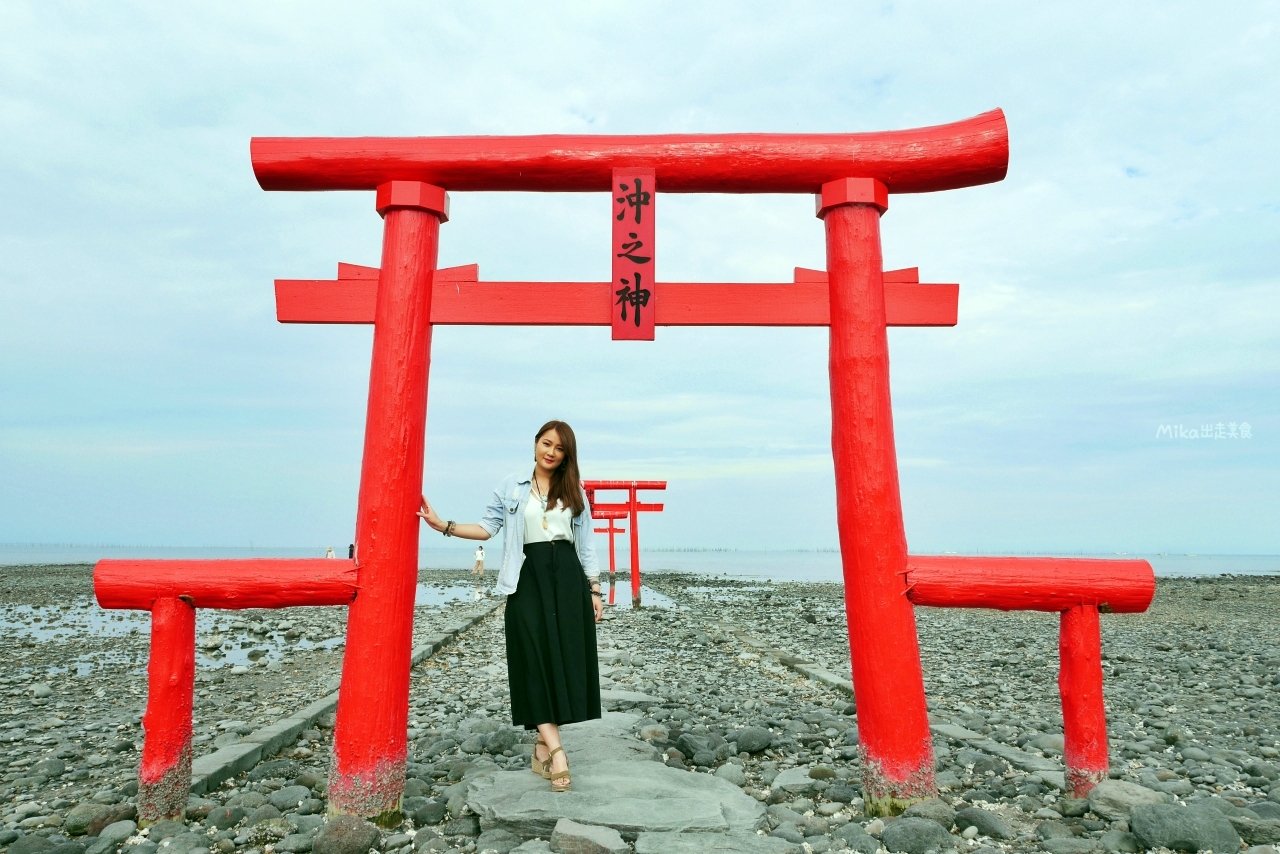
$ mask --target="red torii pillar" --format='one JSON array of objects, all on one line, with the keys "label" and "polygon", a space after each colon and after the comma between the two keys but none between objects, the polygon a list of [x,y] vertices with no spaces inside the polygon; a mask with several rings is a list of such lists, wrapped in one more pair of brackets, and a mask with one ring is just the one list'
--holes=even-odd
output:
[{"label": "red torii pillar", "polygon": [[592,517],[598,519],[602,518],[607,520],[607,526],[603,528],[593,528],[594,533],[607,534],[609,544],[608,548],[609,560],[609,592],[608,605],[615,605],[616,563],[615,540],[615,534],[627,533],[625,529],[616,527],[614,523],[617,519],[626,518],[628,514],[620,512],[601,513],[593,510]]},{"label": "red torii pillar", "polygon": [[[638,512],[662,512],[665,505],[652,503],[642,503],[638,501],[637,490],[666,490],[667,481],[583,481],[583,487],[593,508],[593,517],[597,511],[604,513],[624,513],[629,518],[630,530],[630,576],[633,608],[641,608],[641,577],[638,532]],[[629,493],[626,503],[621,504],[611,503],[597,505],[595,499],[596,491],[625,490]],[[612,561],[612,535],[610,544]]]}]

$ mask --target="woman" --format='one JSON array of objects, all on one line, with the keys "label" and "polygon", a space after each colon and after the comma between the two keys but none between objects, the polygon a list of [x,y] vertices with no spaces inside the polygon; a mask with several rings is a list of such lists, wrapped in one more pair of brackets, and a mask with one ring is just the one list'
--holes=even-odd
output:
[{"label": "woman", "polygon": [[504,552],[496,589],[508,596],[505,615],[506,645],[513,723],[538,731],[531,770],[551,781],[553,792],[569,790],[571,780],[558,726],[601,717],[595,625],[603,615],[598,570],[591,533],[590,507],[580,482],[575,435],[567,423],[553,420],[543,425],[535,437],[534,468],[531,475],[510,474],[497,488],[480,524],[463,524],[441,520],[424,496],[419,514],[431,528],[445,535],[483,541],[504,530]]}]

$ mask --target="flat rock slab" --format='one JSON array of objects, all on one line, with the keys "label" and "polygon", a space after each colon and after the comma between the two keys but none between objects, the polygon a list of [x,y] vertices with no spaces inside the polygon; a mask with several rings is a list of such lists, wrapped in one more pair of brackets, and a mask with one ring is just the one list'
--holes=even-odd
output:
[{"label": "flat rock slab", "polygon": [[630,841],[643,832],[700,833],[737,833],[754,836],[765,815],[764,807],[731,783],[714,776],[675,769],[653,760],[657,754],[651,745],[636,738],[631,731],[640,716],[632,713],[606,712],[601,719],[564,726],[563,735],[572,774],[572,789],[564,794],[551,792],[549,782],[526,771],[499,771],[473,779],[467,790],[467,805],[480,817],[482,828],[502,828],[523,837],[550,837],[560,819],[613,828]]},{"label": "flat rock slab", "polygon": [[798,846],[776,837],[762,836],[755,833],[696,833],[647,832],[639,834],[635,844],[635,854],[784,854],[801,850]]},{"label": "flat rock slab", "polygon": [[601,689],[600,694],[602,705],[608,706],[619,705],[654,705],[663,703],[662,698],[635,691],[619,689]]},{"label": "flat rock slab", "polygon": [[536,836],[549,837],[561,817],[580,823],[612,827],[629,840],[644,832],[720,832],[735,831],[753,833],[765,816],[764,807],[735,786],[715,776],[673,769],[659,762],[614,759],[574,764],[571,758],[572,791],[554,794],[547,781],[526,771],[503,771],[477,778],[468,787],[467,804],[481,819],[482,828],[501,827],[526,838]]},{"label": "flat rock slab", "polygon": [[567,725],[562,728],[562,737],[576,788],[579,769],[597,762],[612,760],[651,761],[656,754],[655,748],[637,738],[630,732],[641,716],[635,713],[605,712],[600,719]]}]

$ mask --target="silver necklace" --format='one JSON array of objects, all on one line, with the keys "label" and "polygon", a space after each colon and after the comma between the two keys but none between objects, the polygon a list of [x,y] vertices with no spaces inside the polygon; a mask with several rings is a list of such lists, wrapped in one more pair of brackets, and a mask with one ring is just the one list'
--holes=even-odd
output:
[{"label": "silver necklace", "polygon": [[548,530],[547,509],[547,498],[543,494],[537,479],[536,474],[533,478],[533,486],[542,506],[543,515],[542,518],[542,527],[544,531]]}]

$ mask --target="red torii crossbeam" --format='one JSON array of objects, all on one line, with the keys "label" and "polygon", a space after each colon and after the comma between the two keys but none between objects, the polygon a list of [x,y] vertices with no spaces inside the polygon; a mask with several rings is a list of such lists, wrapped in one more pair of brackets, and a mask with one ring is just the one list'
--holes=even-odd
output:
[{"label": "red torii crossbeam", "polygon": [[[329,790],[329,810],[398,819],[406,759],[409,670],[431,332],[434,324],[536,324],[613,325],[616,283],[483,283],[474,267],[436,271],[439,224],[448,220],[448,191],[612,192],[615,177],[650,179],[662,193],[814,193],[826,236],[826,272],[797,269],[794,282],[764,285],[655,283],[648,298],[655,325],[827,325],[837,514],[868,813],[892,812],[937,790],[913,609],[915,605],[1055,610],[1061,614],[1062,693],[1068,775],[1077,796],[1107,773],[1098,613],[1146,608],[1155,587],[1150,565],[1142,561],[1058,561],[907,556],[889,393],[887,325],[955,325],[958,285],[920,285],[914,271],[883,272],[879,224],[890,194],[950,190],[1003,180],[1009,163],[1005,115],[997,110],[948,125],[882,133],[305,139],[255,138],[250,145],[255,173],[264,190],[373,190],[385,234],[378,268],[340,268],[337,281],[277,281],[277,308],[280,321],[375,324],[354,558],[357,591],[350,608]],[[196,586],[217,571],[180,562],[152,562],[144,571],[168,570],[177,575],[153,600],[142,596],[111,607],[151,607],[154,624],[147,738],[139,797],[140,819],[181,813],[182,703],[168,716],[159,710],[190,685],[185,638]],[[319,603],[309,594],[282,596],[276,606]],[[101,601],[112,565],[102,561],[97,584]]]},{"label": "red torii crossbeam", "polygon": [[[662,512],[665,506],[661,504],[638,502],[638,490],[666,490],[667,481],[622,481],[584,480],[582,485],[592,506],[594,518],[608,518],[597,514],[624,513],[629,520],[630,530],[630,578],[633,608],[641,608],[641,576],[638,529],[638,512]],[[596,491],[612,491],[625,490],[629,496],[624,503],[597,503],[595,497]],[[612,575],[612,534],[610,540]]]},{"label": "red torii crossbeam", "polygon": [[[434,276],[431,320],[433,325],[537,325],[610,326],[610,282],[479,282],[479,264],[440,269]],[[657,326],[830,326],[827,273],[796,267],[793,283],[761,284],[657,283]],[[339,262],[336,280],[275,280],[277,319],[283,323],[373,324],[377,296],[378,268]],[[918,267],[884,272],[886,323],[891,326],[956,326],[959,285],[955,284],[920,284]]]}]

